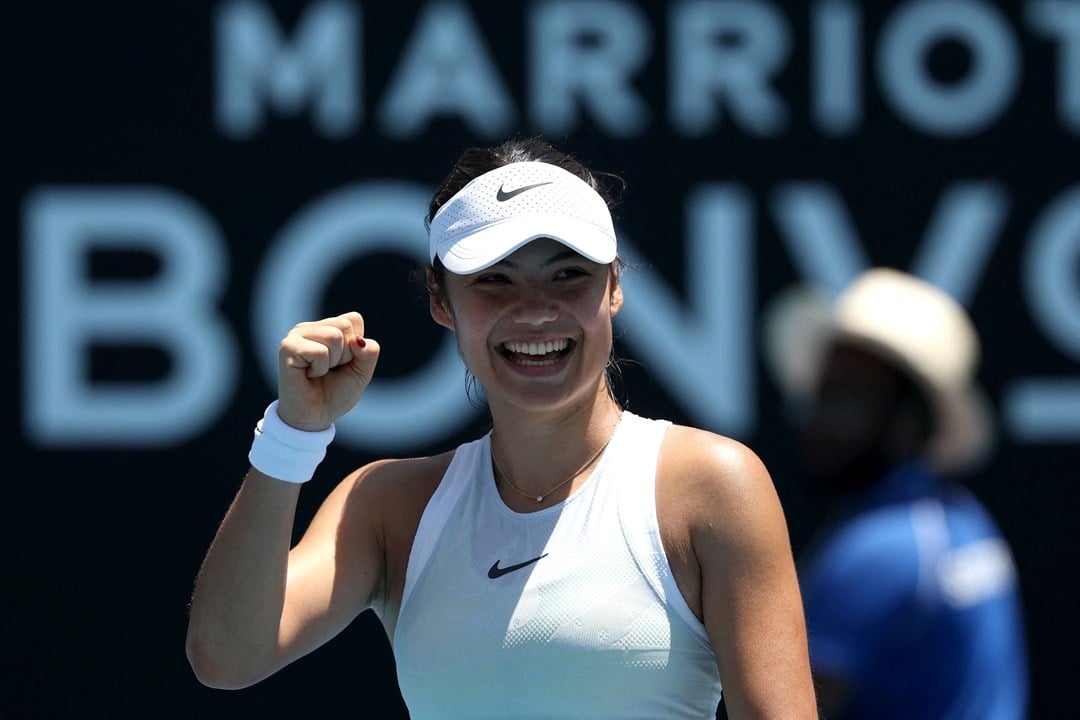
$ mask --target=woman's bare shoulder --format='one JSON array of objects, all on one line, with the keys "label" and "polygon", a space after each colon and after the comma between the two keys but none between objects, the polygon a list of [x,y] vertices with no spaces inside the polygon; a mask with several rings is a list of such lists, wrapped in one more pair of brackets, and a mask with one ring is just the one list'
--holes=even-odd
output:
[{"label": "woman's bare shoulder", "polygon": [[735,477],[742,474],[767,472],[760,458],[749,446],[731,437],[696,427],[675,424],[671,426],[665,437],[662,452],[665,459],[685,470],[699,470],[693,475],[700,475],[704,478]]},{"label": "woman's bare shoulder", "polygon": [[386,458],[373,461],[357,468],[343,479],[335,492],[349,496],[362,498],[366,502],[387,503],[391,506],[414,500],[426,503],[438,486],[454,456],[455,450],[449,450],[435,455],[399,458]]},{"label": "woman's bare shoulder", "polygon": [[684,425],[673,425],[665,436],[659,463],[659,480],[670,489],[698,499],[708,501],[707,505],[715,511],[735,510],[748,500],[759,498],[771,502],[775,496],[775,489],[770,474],[759,456],[743,442],[711,431]]}]

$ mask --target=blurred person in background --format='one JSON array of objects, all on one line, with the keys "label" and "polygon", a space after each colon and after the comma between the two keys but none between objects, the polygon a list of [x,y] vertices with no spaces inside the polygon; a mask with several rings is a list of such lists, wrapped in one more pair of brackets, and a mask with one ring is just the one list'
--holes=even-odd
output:
[{"label": "blurred person in background", "polygon": [[327,642],[369,607],[377,613],[391,639],[401,693],[412,718],[712,718],[722,697],[732,718],[809,718],[817,716],[796,572],[782,509],[769,473],[750,448],[708,431],[635,415],[621,406],[610,385],[614,318],[624,303],[610,204],[596,175],[572,157],[535,138],[466,151],[436,192],[429,208],[428,306],[435,321],[455,334],[462,361],[487,401],[493,428],[477,439],[433,456],[380,460],[356,469],[331,490],[296,547],[290,547],[298,495],[325,454],[337,419],[354,407],[373,377],[379,349],[358,312],[297,324],[280,343],[278,397],[260,420],[249,456],[251,467],[204,560],[192,598],[187,651],[197,678],[215,688],[241,688],[257,682]]},{"label": "blurred person in background", "polygon": [[965,309],[940,289],[901,271],[880,267],[859,274],[833,301],[814,289],[799,286],[781,294],[765,312],[765,356],[780,386],[796,409],[799,465],[813,497],[829,510],[798,562],[812,664],[823,717],[833,720],[1016,720],[1025,717],[1028,694],[1028,662],[1017,576],[1009,546],[987,510],[959,480],[987,459],[993,436],[987,402],[974,381],[981,345]]}]

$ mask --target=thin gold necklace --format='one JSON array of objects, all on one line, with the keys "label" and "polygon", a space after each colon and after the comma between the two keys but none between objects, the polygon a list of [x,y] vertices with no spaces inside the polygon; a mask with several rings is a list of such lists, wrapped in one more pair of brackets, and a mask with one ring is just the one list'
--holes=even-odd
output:
[{"label": "thin gold necklace", "polygon": [[614,430],[605,442],[589,460],[565,479],[544,493],[539,495],[535,495],[524,491],[520,489],[511,481],[509,476],[501,466],[495,453],[493,443],[490,449],[492,459],[496,469],[511,489],[524,496],[533,499],[539,504],[548,496],[552,493],[565,485],[591,465],[603,452],[610,443],[614,435]]}]

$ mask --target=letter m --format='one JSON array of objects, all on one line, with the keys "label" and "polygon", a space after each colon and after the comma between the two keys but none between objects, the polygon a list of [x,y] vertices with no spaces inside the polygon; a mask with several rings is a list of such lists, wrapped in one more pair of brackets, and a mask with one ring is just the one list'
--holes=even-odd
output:
[{"label": "letter m", "polygon": [[296,23],[291,42],[283,36],[273,11],[267,4],[248,0],[235,0],[222,5],[216,16],[216,122],[221,131],[232,138],[243,139],[253,136],[263,125],[265,105],[269,105],[280,115],[297,115],[310,104],[314,126],[329,138],[343,136],[357,127],[361,111],[359,54],[356,47],[359,38],[360,16],[358,9],[340,0],[324,0],[310,6]]}]

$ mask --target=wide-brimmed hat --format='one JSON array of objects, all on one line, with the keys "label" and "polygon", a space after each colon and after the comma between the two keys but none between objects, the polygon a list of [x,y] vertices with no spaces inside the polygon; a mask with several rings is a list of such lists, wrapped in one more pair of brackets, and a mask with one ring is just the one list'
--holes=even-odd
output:
[{"label": "wide-brimmed hat", "polygon": [[477,272],[496,263],[531,241],[540,238],[554,239],[594,262],[608,264],[615,260],[617,252],[616,237],[609,208],[604,199],[585,181],[568,171],[549,163],[528,161],[511,163],[477,176],[447,201],[434,215],[430,224],[429,256],[432,261],[437,257],[450,272],[461,274]]},{"label": "wide-brimmed hat", "polygon": [[992,420],[987,399],[976,383],[975,375],[981,352],[977,332],[968,314],[957,301],[941,289],[914,276],[889,268],[873,268],[858,275],[835,299],[819,289],[799,285],[782,292],[764,312],[764,357],[782,391],[795,400],[809,399],[814,390],[828,348],[833,341],[843,340],[869,351],[908,374],[925,392],[934,410],[937,422],[926,452],[926,460],[941,471],[952,472],[968,469],[986,456],[992,441]]}]

